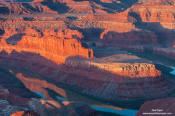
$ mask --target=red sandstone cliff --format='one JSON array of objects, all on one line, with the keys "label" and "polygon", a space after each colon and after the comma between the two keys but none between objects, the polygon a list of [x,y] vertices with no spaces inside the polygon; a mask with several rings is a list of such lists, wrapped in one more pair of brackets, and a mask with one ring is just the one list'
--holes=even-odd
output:
[{"label": "red sandstone cliff", "polygon": [[[20,52],[24,51],[25,52],[30,52],[34,53],[39,54],[52,61],[56,63],[59,63],[64,62],[67,57],[74,56],[82,56],[86,58],[92,58],[93,56],[93,52],[91,49],[87,49],[83,48],[79,40],[73,38],[82,38],[82,36],[79,32],[71,30],[66,30],[62,31],[60,30],[57,32],[52,31],[48,30],[44,30],[44,31],[40,33],[41,32],[34,31],[36,30],[27,29],[24,36],[21,37],[21,40],[17,41],[18,37],[13,37],[11,41],[10,39],[10,44],[6,43],[8,42],[7,40],[9,39],[2,39],[0,40],[1,48],[0,46],[0,51],[4,50],[10,53],[14,50]],[[9,37],[9,35],[7,32],[5,35],[7,34]],[[16,43],[16,45],[12,45],[15,43]],[[33,32],[34,33],[29,33],[29,32]],[[41,36],[41,33],[42,33],[42,38]]]},{"label": "red sandstone cliff", "polygon": [[17,112],[13,114],[9,115],[12,116],[39,116],[38,113],[31,111],[21,111]]}]

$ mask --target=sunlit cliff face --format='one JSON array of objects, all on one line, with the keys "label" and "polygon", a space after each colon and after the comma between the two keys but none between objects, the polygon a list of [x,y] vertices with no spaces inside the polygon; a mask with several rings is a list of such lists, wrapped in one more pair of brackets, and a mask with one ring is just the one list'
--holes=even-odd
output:
[{"label": "sunlit cliff face", "polygon": [[[22,33],[20,37],[19,35],[21,34],[15,34],[8,37],[10,38],[5,38],[0,40],[1,46],[1,51],[3,51],[3,50],[9,53],[10,54],[13,50],[19,52],[29,52],[37,54],[39,54],[44,57],[58,64],[59,63],[64,63],[65,59],[70,56],[81,56],[87,58],[92,58],[93,56],[93,51],[90,49],[83,48],[79,40],[83,36],[79,32],[71,30],[64,30],[64,32],[60,30],[61,31],[56,32],[52,31],[47,31],[41,32],[41,33],[31,29],[27,29],[26,32]],[[7,35],[5,32],[4,36]]]},{"label": "sunlit cliff face", "polygon": [[21,116],[25,115],[32,116],[39,116],[39,114],[35,112],[31,111],[25,111],[27,112],[23,111],[18,111],[20,112],[17,112],[11,115],[12,116]]}]

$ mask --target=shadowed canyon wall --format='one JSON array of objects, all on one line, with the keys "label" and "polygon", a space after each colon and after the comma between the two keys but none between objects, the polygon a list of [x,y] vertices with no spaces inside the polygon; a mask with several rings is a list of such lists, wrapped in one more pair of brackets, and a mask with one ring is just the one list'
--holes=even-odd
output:
[{"label": "shadowed canyon wall", "polygon": [[[145,101],[160,98],[165,98],[170,96],[174,96],[174,90],[175,88],[173,83],[165,79],[163,73],[162,75],[158,69],[155,69],[153,65],[149,65],[153,68],[150,70],[148,70],[149,66],[147,65],[140,66],[144,68],[142,72],[140,71],[136,71],[136,67],[132,68],[133,72],[129,74],[127,70],[123,72],[119,73],[119,71],[113,73],[110,71],[96,68],[91,68],[81,67],[80,65],[76,66],[68,65],[57,65],[53,62],[51,62],[44,58],[44,60],[41,56],[28,54],[31,57],[27,57],[27,53],[23,53],[13,52],[10,54],[2,54],[3,58],[1,63],[5,62],[10,64],[14,66],[18,66],[17,68],[11,70],[20,70],[14,72],[25,73],[22,75],[30,75],[20,68],[23,67],[30,72],[37,72],[40,76],[35,75],[31,73],[32,76],[23,76],[17,75],[18,79],[22,81],[26,87],[33,91],[35,86],[30,86],[32,82],[41,83],[39,82],[43,82],[38,79],[43,79],[51,83],[64,85],[64,87],[67,87],[79,93],[93,97],[110,102],[117,104],[123,107],[137,108]],[[47,82],[43,85],[39,84],[42,88],[49,87],[56,92],[55,90],[55,86],[49,85]],[[39,91],[43,92],[47,96],[42,89]],[[36,60],[30,60],[34,58]],[[31,79],[33,78],[39,78],[37,79]],[[127,68],[125,69],[129,69],[128,65]],[[24,55],[26,57],[24,60]],[[133,107],[133,102],[135,104]],[[18,60],[15,59],[18,58]],[[96,66],[91,66],[94,67]],[[136,103],[137,100],[137,105]],[[126,105],[127,102],[127,107]]]}]

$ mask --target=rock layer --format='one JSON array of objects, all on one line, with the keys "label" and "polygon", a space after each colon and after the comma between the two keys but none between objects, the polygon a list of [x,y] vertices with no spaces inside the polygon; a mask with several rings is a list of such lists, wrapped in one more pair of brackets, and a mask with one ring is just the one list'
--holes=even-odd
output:
[{"label": "rock layer", "polygon": [[[148,74],[141,78],[130,75],[129,76],[123,75],[123,76],[116,73],[113,73],[106,71],[99,70],[98,68],[91,68],[75,66],[67,65],[69,66],[62,65],[58,66],[53,63],[47,61],[36,55],[30,55],[30,58],[24,59],[23,55],[24,56],[27,56],[28,53],[22,53],[24,54],[12,52],[14,53],[8,54],[11,56],[5,55],[3,55],[3,62],[9,62],[9,63],[14,65],[15,66],[19,66],[24,67],[32,72],[38,72],[36,73],[42,76],[40,77],[32,77],[34,78],[38,78],[47,80],[52,83],[63,84],[63,85],[72,89],[78,91],[83,94],[87,95],[103,100],[110,102],[115,103],[124,107],[123,105],[124,103],[126,108],[127,107],[133,107],[133,102],[134,104],[137,100],[137,104],[134,105],[134,108],[138,107],[145,101],[160,98],[164,98],[172,96],[174,96],[174,92],[175,88],[173,82],[169,82],[171,81],[165,79],[164,76],[157,72],[156,76],[152,77]],[[27,85],[28,81],[23,81],[30,77],[25,77],[25,78],[22,76],[18,78]],[[18,60],[13,61],[16,56]],[[36,60],[32,61],[30,60],[31,58]],[[29,88],[32,86],[25,86]],[[129,105],[126,106],[125,102]],[[31,63],[35,65],[30,65]],[[20,71],[20,69],[22,68],[18,67]],[[36,62],[39,61],[41,62]],[[143,69],[146,70],[148,69]]]},{"label": "rock layer", "polygon": [[15,113],[10,115],[11,116],[39,116],[36,112],[30,111],[19,111]]},{"label": "rock layer", "polygon": [[[66,30],[64,31],[58,31],[58,36],[53,32],[47,30],[43,32],[42,31],[42,36],[44,37],[40,37],[41,35],[41,33],[36,31],[27,29],[25,35],[21,37],[21,40],[18,36],[14,35],[13,37],[13,35],[7,39],[6,40],[2,39],[0,41],[1,46],[0,51],[6,50],[9,54],[10,53],[14,50],[20,52],[30,52],[34,53],[39,54],[56,63],[63,63],[67,57],[72,56],[82,56],[86,58],[92,58],[93,56],[93,51],[90,49],[83,48],[79,40],[76,39],[77,38],[81,38],[82,37],[81,33],[79,36],[77,31]],[[30,34],[27,32],[31,32],[29,31],[34,31],[34,33]],[[19,39],[20,40],[15,40],[15,39]],[[77,32],[78,34],[74,33]]]}]

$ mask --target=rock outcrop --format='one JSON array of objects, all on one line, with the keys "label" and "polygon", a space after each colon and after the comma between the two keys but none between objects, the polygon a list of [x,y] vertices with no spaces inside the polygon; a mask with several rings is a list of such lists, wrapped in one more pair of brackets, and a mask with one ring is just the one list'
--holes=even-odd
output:
[{"label": "rock outcrop", "polygon": [[[86,58],[92,58],[93,56],[93,51],[90,49],[83,48],[80,41],[78,39],[82,38],[82,34],[77,31],[69,30],[60,30],[57,32],[52,31],[48,30],[44,30],[43,32],[39,32],[35,30],[29,29],[27,29],[26,32],[22,33],[20,37],[18,35],[20,34],[15,34],[6,39],[2,39],[1,38],[0,43],[1,44],[0,51],[6,50],[9,54],[10,53],[14,50],[20,52],[30,52],[34,53],[39,54],[56,63],[64,63],[64,62],[67,57],[74,56],[82,56]],[[5,35],[7,34],[9,36],[8,32],[3,35],[6,37]],[[29,32],[34,32],[32,33],[27,33]]]},{"label": "rock outcrop", "polygon": [[39,114],[35,112],[31,111],[19,111],[15,113],[10,115],[11,116],[39,116]]},{"label": "rock outcrop", "polygon": [[91,65],[96,66],[101,69],[103,69],[114,73],[118,75],[124,76],[132,78],[132,77],[135,78],[154,77],[152,78],[159,76],[161,76],[161,72],[160,71],[156,69],[155,65],[151,64],[138,63],[137,65],[137,63],[133,64],[123,63],[110,63],[112,64],[108,63],[104,64],[100,63],[91,63]]}]

